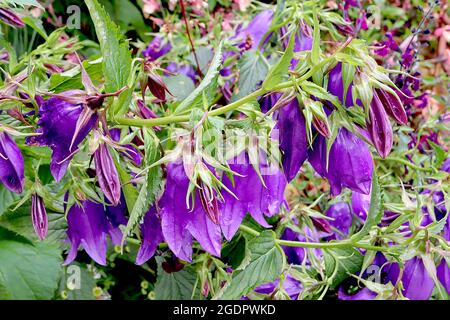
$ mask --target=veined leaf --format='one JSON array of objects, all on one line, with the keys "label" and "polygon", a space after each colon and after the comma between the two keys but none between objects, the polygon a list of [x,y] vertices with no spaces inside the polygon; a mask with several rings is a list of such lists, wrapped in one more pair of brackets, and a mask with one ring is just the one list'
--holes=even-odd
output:
[{"label": "veined leaf", "polygon": [[255,90],[260,82],[264,81],[268,72],[269,68],[268,64],[265,58],[262,54],[255,50],[251,50],[244,53],[238,62],[238,67],[240,74],[238,88],[239,86],[239,93],[234,97],[236,100],[245,96]]},{"label": "veined leaf", "polygon": [[160,300],[189,300],[192,298],[195,287],[195,284],[197,280],[197,275],[194,269],[190,266],[186,266],[181,270],[177,272],[168,273],[161,267],[162,259],[158,259],[158,275],[157,280],[155,286],[155,290],[156,298]]},{"label": "veined leaf", "polygon": [[62,260],[58,248],[45,242],[40,242],[34,245],[14,235],[15,234],[0,227],[0,300],[18,299],[31,300],[52,299],[56,290],[61,273],[61,268]]},{"label": "veined leaf", "polygon": [[295,36],[296,32],[293,32],[291,35],[288,46],[286,50],[281,58],[270,70],[262,86],[267,90],[271,90],[273,87],[282,82],[283,78],[288,74],[288,70],[293,56],[293,52],[295,41]]},{"label": "veined leaf", "polygon": [[[156,200],[157,194],[161,191],[162,175],[162,170],[159,166],[155,166],[148,171],[145,181],[141,188],[130,215],[124,234],[124,239],[135,227],[149,209],[151,204]],[[159,147],[159,141],[149,127],[148,129],[144,130],[145,149],[146,158],[145,163],[147,167],[159,160],[160,156]]]},{"label": "veined leaf", "polygon": [[284,261],[284,254],[281,248],[275,241],[275,233],[271,231],[266,230],[249,242],[249,249],[251,253],[251,261],[245,269],[237,273],[230,282],[229,286],[225,288],[221,299],[237,299],[246,294],[259,285],[276,280],[282,272]]},{"label": "veined leaf", "polygon": [[382,206],[382,196],[378,179],[378,178],[374,170],[372,177],[371,196],[370,203],[370,207],[367,216],[365,224],[359,232],[355,234],[351,237],[351,241],[356,242],[360,240],[366,235],[367,235],[372,227],[378,225],[381,221],[383,215]]},{"label": "veined leaf", "polygon": [[[85,2],[89,10],[90,14],[95,26],[97,37],[99,41],[103,58],[103,71],[105,78],[105,88],[107,92],[114,92],[119,90],[127,85],[131,74],[131,69],[132,59],[128,41],[123,36],[119,28],[111,19],[103,7],[99,4],[97,0],[86,0]],[[128,106],[131,100],[132,90],[128,89],[123,92],[116,101],[111,110],[115,114],[119,111],[127,111],[122,106]]]},{"label": "veined leaf", "polygon": [[212,88],[214,91],[216,87],[219,70],[222,63],[222,47],[223,45],[221,41],[218,47],[212,61],[207,73],[202,81],[198,87],[186,98],[181,102],[175,110],[175,114],[178,114],[190,109],[194,106],[202,103],[203,92],[208,91]]},{"label": "veined leaf", "polygon": [[324,258],[326,275],[330,278],[330,288],[333,289],[337,286],[344,280],[352,274],[354,274],[361,270],[363,262],[363,257],[361,253],[357,250],[353,248],[337,248],[331,249],[324,250]]}]

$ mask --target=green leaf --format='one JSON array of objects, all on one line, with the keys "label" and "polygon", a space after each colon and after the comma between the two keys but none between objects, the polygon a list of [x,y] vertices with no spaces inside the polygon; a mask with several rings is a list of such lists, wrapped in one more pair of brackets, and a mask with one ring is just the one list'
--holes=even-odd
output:
[{"label": "green leaf", "polygon": [[379,183],[378,178],[374,170],[372,177],[371,193],[370,206],[364,226],[362,227],[360,231],[352,236],[351,239],[352,242],[356,242],[362,239],[366,235],[367,235],[372,227],[378,225],[381,221],[383,215],[382,204],[382,195]]},{"label": "green leaf", "polygon": [[138,193],[136,189],[133,185],[131,181],[132,179],[131,175],[127,172],[121,164],[118,158],[119,157],[113,157],[119,176],[122,187],[122,191],[124,195],[126,204],[127,206],[128,212],[132,212],[138,197]]},{"label": "green leaf", "polygon": [[22,21],[27,25],[31,27],[34,30],[46,40],[48,39],[48,36],[44,28],[41,20],[28,16],[24,16],[26,17],[22,17]]},{"label": "green leaf", "polygon": [[0,300],[21,299],[26,300],[47,299],[51,299],[56,291],[61,274],[61,262],[60,252],[56,247],[45,242],[41,242],[34,245],[21,241],[17,237],[11,236],[11,233],[0,228]]},{"label": "green leaf", "polygon": [[217,84],[217,80],[219,72],[219,69],[222,63],[222,49],[223,43],[221,42],[218,47],[215,54],[209,69],[204,78],[197,88],[188,95],[178,106],[175,111],[175,114],[178,114],[190,109],[198,105],[201,105],[202,103],[203,92],[207,92],[213,90],[215,91]]},{"label": "green leaf", "polygon": [[195,89],[195,85],[192,80],[192,79],[182,74],[179,74],[174,76],[163,77],[165,83],[170,93],[174,96],[176,100],[181,101],[189,96]]},{"label": "green leaf", "polygon": [[281,58],[270,70],[262,86],[264,89],[270,90],[278,84],[281,83],[288,73],[289,66],[293,57],[293,52],[295,41],[295,31],[291,35],[288,46],[286,50]]},{"label": "green leaf", "polygon": [[245,52],[238,62],[238,68],[240,73],[238,86],[239,90],[238,94],[234,97],[236,100],[245,96],[254,91],[257,87],[259,83],[265,79],[269,69],[268,64],[264,56],[260,53],[254,50]]},{"label": "green leaf", "polygon": [[3,184],[0,184],[0,218],[14,202],[20,199],[20,196],[12,192],[5,188]]},{"label": "green leaf", "polygon": [[[97,37],[99,41],[103,58],[103,71],[105,79],[105,91],[111,93],[119,90],[127,85],[131,74],[131,69],[132,59],[128,41],[123,36],[119,28],[111,19],[103,7],[99,4],[97,0],[86,0],[85,2],[89,10],[93,22],[95,26]],[[132,95],[132,90],[127,88],[119,97],[111,108],[112,112],[116,114],[120,111],[125,112],[129,105]]]},{"label": "green leaf", "polygon": [[[160,166],[155,166],[148,171],[145,181],[141,188],[132,210],[124,234],[124,239],[136,226],[149,209],[151,204],[155,202],[157,194],[162,190],[162,170]],[[149,128],[144,131],[145,151],[146,157],[145,162],[147,166],[149,166],[160,159],[159,141],[152,130]]]},{"label": "green leaf", "polygon": [[433,149],[434,150],[435,158],[435,166],[436,168],[440,168],[443,162],[446,158],[446,152],[438,145],[430,140],[428,140],[428,142]]},{"label": "green leaf", "polygon": [[197,275],[194,269],[190,266],[186,266],[181,270],[177,272],[168,273],[161,267],[162,259],[158,258],[158,275],[157,280],[155,285],[155,289],[156,299],[161,300],[192,300],[193,294],[197,280]]},{"label": "green leaf", "polygon": [[43,8],[39,3],[37,0],[6,0],[6,3],[13,6],[22,6],[20,7],[29,6],[33,6],[41,8]]},{"label": "green leaf", "polygon": [[284,263],[284,254],[281,248],[275,241],[275,233],[271,231],[265,230],[258,236],[249,241],[249,249],[251,253],[251,260],[247,267],[243,270],[238,272],[233,278],[230,283],[225,289],[221,298],[226,300],[237,299],[246,294],[259,285],[276,280],[282,272]]},{"label": "green leaf", "polygon": [[[56,93],[58,93],[69,90],[78,89],[82,89],[83,87],[81,80],[81,75],[79,67],[67,71],[60,74],[53,74],[50,79],[50,90]],[[102,66],[101,60],[91,61],[83,61],[83,65],[90,77],[94,84],[98,84],[102,81],[103,77]]]},{"label": "green leaf", "polygon": [[333,289],[337,286],[344,280],[352,274],[354,274],[361,270],[363,262],[363,255],[357,250],[353,248],[337,248],[333,249],[328,249],[324,250],[324,258],[325,268],[326,274],[330,281],[330,288]]}]

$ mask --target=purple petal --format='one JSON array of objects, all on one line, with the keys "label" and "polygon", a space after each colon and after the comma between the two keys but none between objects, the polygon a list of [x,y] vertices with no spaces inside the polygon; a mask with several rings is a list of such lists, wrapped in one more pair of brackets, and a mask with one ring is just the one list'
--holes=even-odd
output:
[{"label": "purple petal", "polygon": [[442,259],[442,260],[438,267],[437,268],[437,276],[439,280],[442,284],[448,293],[449,295],[450,293],[450,268],[446,260],[444,259]]},{"label": "purple petal", "polygon": [[155,207],[151,207],[145,216],[144,221],[141,225],[142,243],[136,258],[136,264],[141,265],[150,259],[154,254],[159,244],[159,243],[163,241],[163,237],[161,228],[161,224],[159,220],[156,215]]},{"label": "purple petal", "polygon": [[371,291],[367,288],[363,288],[356,293],[351,295],[346,293],[344,289],[341,286],[338,292],[338,299],[341,300],[372,300],[376,298],[377,294],[376,293]]},{"label": "purple petal", "polygon": [[24,186],[25,179],[24,174],[24,160],[21,152],[19,148],[13,139],[5,132],[0,132],[0,182],[4,184],[6,188],[13,192],[18,193],[22,193]]},{"label": "purple petal", "polygon": [[[329,221],[331,225],[340,231],[347,237],[349,231],[352,224],[352,217],[350,207],[347,203],[343,202],[339,202],[330,206],[326,213],[327,216],[332,218],[335,220]],[[340,239],[344,238],[340,234],[336,233],[336,239]]]},{"label": "purple petal", "polygon": [[94,153],[94,159],[96,171],[96,175],[101,189],[106,198],[115,206],[119,204],[121,196],[121,185],[118,174],[117,169],[110,153],[108,147],[105,143],[100,143],[97,150]]},{"label": "purple petal", "polygon": [[163,38],[159,36],[156,36],[142,53],[146,58],[152,61],[153,61],[163,56],[169,52],[172,48],[171,44],[167,40],[164,44],[163,42]]}]

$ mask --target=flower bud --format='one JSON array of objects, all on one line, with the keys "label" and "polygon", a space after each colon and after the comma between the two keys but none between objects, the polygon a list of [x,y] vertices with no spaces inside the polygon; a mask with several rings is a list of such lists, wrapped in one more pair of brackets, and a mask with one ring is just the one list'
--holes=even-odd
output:
[{"label": "flower bud", "polygon": [[25,24],[19,16],[8,8],[2,7],[4,8],[0,8],[0,20],[9,25],[13,27],[20,28],[26,27],[25,26]]},{"label": "flower bud", "polygon": [[112,205],[116,206],[119,204],[121,196],[121,187],[118,173],[112,157],[106,144],[100,143],[98,148],[94,154],[94,158],[98,181],[101,189],[105,196],[111,203]]},{"label": "flower bud", "polygon": [[44,240],[47,235],[48,231],[48,218],[43,199],[38,195],[34,193],[31,198],[31,214],[33,227],[36,234],[40,240]]},{"label": "flower bud", "polygon": [[0,132],[0,182],[3,183],[6,188],[13,192],[18,193],[22,193],[24,186],[24,160],[21,152],[14,140],[5,132]]},{"label": "flower bud", "polygon": [[373,97],[369,110],[369,118],[366,120],[367,128],[371,137],[372,141],[380,156],[384,158],[388,156],[392,148],[393,144],[393,133],[391,125],[388,116],[376,91],[375,90]]},{"label": "flower bud", "polygon": [[399,97],[388,92],[380,89],[375,89],[378,96],[388,115],[392,117],[396,121],[401,124],[406,124],[408,121],[406,113],[404,108]]}]

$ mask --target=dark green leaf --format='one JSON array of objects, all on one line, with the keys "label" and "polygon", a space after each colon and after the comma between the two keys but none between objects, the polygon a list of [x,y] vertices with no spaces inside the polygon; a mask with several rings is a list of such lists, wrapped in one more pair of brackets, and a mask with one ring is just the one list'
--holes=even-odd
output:
[{"label": "dark green leaf", "polygon": [[186,266],[181,270],[177,272],[169,273],[165,272],[161,266],[161,261],[159,261],[158,266],[158,274],[157,281],[155,285],[155,290],[156,298],[160,300],[191,300],[197,279],[196,271],[190,266]]},{"label": "dark green leaf", "polygon": [[249,249],[251,253],[251,260],[244,270],[238,271],[224,291],[220,299],[238,299],[243,295],[245,295],[257,286],[269,282],[276,280],[282,272],[284,261],[284,255],[282,250],[275,241],[275,232],[265,230],[259,236],[249,241]]},{"label": "dark green leaf", "polygon": [[268,64],[266,60],[262,54],[254,50],[245,52],[238,62],[238,67],[240,75],[238,85],[239,91],[235,98],[236,99],[242,98],[255,90],[259,84],[265,79],[268,72]]},{"label": "dark green leaf", "polygon": [[333,289],[337,286],[351,274],[354,274],[361,270],[362,265],[363,261],[363,257],[361,253],[357,250],[353,248],[343,249],[337,248],[335,249],[330,249],[324,250],[324,258],[326,275],[331,279],[330,288]]}]

